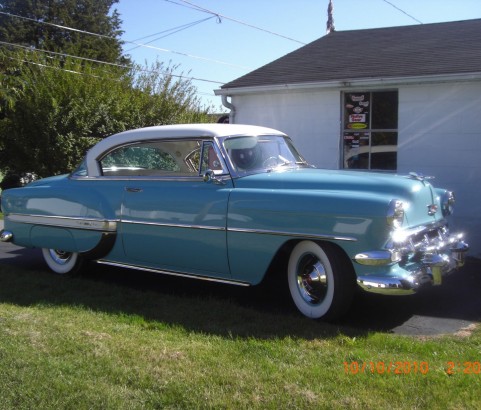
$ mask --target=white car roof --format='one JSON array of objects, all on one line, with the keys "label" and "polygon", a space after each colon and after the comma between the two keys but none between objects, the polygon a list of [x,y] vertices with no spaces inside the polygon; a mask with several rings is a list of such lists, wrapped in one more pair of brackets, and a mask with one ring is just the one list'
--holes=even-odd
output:
[{"label": "white car roof", "polygon": [[86,161],[88,176],[93,177],[101,175],[98,162],[99,157],[104,153],[118,146],[145,140],[178,138],[201,137],[223,137],[241,135],[286,135],[278,130],[265,127],[252,125],[230,124],[204,123],[206,124],[184,124],[157,126],[135,129],[118,133],[104,139],[98,143],[87,152]]}]

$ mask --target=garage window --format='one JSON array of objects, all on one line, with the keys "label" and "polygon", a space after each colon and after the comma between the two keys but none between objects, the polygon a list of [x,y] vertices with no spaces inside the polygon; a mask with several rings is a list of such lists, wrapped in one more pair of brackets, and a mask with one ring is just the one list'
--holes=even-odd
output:
[{"label": "garage window", "polygon": [[396,171],[397,167],[398,116],[398,91],[367,91],[365,92],[347,92],[343,94],[343,132],[342,136],[343,150],[343,167],[351,169],[382,170]]}]

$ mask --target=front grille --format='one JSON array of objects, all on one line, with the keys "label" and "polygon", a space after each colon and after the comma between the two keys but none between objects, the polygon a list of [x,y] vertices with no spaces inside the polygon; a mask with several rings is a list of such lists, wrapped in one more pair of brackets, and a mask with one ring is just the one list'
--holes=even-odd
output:
[{"label": "front grille", "polygon": [[444,226],[443,228],[437,228],[428,230],[414,235],[409,238],[410,243],[413,248],[417,250],[421,250],[429,248],[434,246],[435,247],[443,246],[444,242],[448,239],[447,230]]},{"label": "front grille", "polygon": [[446,225],[436,224],[428,227],[424,226],[407,230],[393,232],[393,241],[391,245],[393,249],[401,254],[404,260],[407,258],[420,258],[426,253],[438,253],[446,249],[448,249],[450,244],[455,242],[458,239],[450,236],[449,231]]}]

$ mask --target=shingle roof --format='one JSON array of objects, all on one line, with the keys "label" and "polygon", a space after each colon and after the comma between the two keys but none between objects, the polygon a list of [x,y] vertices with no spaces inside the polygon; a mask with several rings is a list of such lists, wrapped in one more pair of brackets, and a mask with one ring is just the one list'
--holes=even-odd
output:
[{"label": "shingle roof", "polygon": [[221,88],[230,88],[336,81],[376,78],[387,78],[440,75],[467,73],[481,73],[481,19],[463,21],[373,29],[333,32],[270,63],[222,86]]}]

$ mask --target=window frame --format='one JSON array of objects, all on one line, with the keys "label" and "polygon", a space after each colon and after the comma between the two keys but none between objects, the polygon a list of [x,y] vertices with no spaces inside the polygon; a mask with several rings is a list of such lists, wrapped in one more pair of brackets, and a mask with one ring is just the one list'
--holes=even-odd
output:
[{"label": "window frame", "polygon": [[[340,169],[379,172],[389,172],[396,173],[398,166],[397,158],[398,150],[399,126],[399,89],[366,89],[358,91],[347,90],[341,92],[341,127],[340,150]],[[373,102],[375,103],[373,96],[375,93],[396,93],[397,102],[395,115],[396,117],[396,128],[373,128]],[[347,95],[368,95],[369,107],[367,114],[366,128],[347,128],[348,105],[347,100]],[[394,168],[372,168],[373,160],[372,156],[377,153],[375,148],[384,145],[390,147],[395,146],[395,151],[396,159]],[[358,134],[359,147],[359,155],[368,154],[367,168],[355,167],[349,167],[347,163],[348,158],[346,148],[347,141],[351,138],[354,140],[355,134]],[[376,134],[378,135],[383,134],[394,134],[395,144],[389,144],[373,145],[373,140]],[[361,146],[360,140],[368,138],[368,145]],[[361,147],[368,147],[363,151]]]},{"label": "window frame", "polygon": [[[222,169],[214,172],[218,175],[229,175],[228,169],[214,138],[210,139],[199,137],[188,137],[184,138],[162,138],[145,140],[133,141],[113,147],[98,157],[97,161],[100,172],[100,178],[105,179],[161,179],[174,179],[189,180],[202,178],[202,157],[205,145],[211,145],[214,149]],[[159,174],[141,175],[130,174],[105,175],[102,162],[105,158],[119,150],[128,147],[132,147],[158,143],[180,143],[182,142],[195,142],[199,145],[194,149],[182,151],[181,155],[184,166],[194,171],[191,172],[182,172],[159,170]],[[199,154],[199,163],[196,169],[193,167],[192,158],[197,151]]]}]

